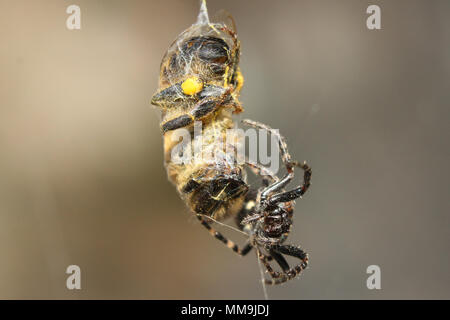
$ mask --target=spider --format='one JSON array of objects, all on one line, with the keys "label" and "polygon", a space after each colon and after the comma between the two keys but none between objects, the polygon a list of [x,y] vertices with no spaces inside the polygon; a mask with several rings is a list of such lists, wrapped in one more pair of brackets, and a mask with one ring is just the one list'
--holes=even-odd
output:
[{"label": "spider", "polygon": [[[302,197],[311,185],[311,177],[312,171],[306,162],[301,163],[292,161],[284,137],[267,125],[247,119],[242,122],[256,128],[266,130],[278,138],[282,160],[287,172],[284,177],[280,179],[265,167],[255,163],[246,162],[246,166],[252,170],[254,174],[261,177],[263,186],[258,189],[251,188],[246,196],[243,208],[236,217],[236,224],[250,236],[242,248],[212,228],[209,223],[204,220],[199,221],[209,230],[211,234],[239,255],[244,256],[250,252],[252,248],[256,249],[257,255],[272,279],[264,279],[265,284],[272,285],[281,284],[298,276],[308,265],[308,254],[299,247],[284,243],[288,236],[292,226],[293,220],[294,200]],[[283,189],[294,179],[294,167],[299,167],[304,171],[302,184],[288,192]],[[291,268],[283,255],[291,256],[299,259],[301,263]],[[275,271],[270,264],[274,260],[280,267],[282,272]]]}]

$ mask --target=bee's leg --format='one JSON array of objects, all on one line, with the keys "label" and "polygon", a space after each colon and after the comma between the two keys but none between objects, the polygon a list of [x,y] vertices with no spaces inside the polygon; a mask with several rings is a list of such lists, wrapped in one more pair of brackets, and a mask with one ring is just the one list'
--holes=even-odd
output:
[{"label": "bee's leg", "polygon": [[171,108],[175,106],[180,100],[184,98],[183,92],[181,86],[181,81],[168,87],[154,94],[151,99],[151,104],[164,108]]},{"label": "bee's leg", "polygon": [[215,99],[204,99],[194,106],[194,108],[190,111],[190,115],[196,120],[200,120],[205,117],[216,111],[222,105]]},{"label": "bee's leg", "polygon": [[171,119],[163,123],[162,122],[161,128],[163,132],[163,133],[180,128],[185,127],[193,123],[194,121],[193,117],[187,114],[183,114],[183,115],[177,117],[173,119]]},{"label": "bee's leg", "polygon": [[254,247],[248,241],[242,249],[236,244],[232,241],[225,238],[222,234],[211,227],[210,223],[208,223],[202,215],[197,215],[197,217],[202,225],[208,230],[210,234],[220,241],[224,243],[226,246],[239,255],[244,256]]},{"label": "bee's leg", "polygon": [[218,103],[214,100],[210,99],[204,99],[199,102],[190,112],[179,116],[173,119],[169,120],[165,122],[161,126],[163,133],[190,125],[195,121],[200,120],[215,111],[219,107]]},{"label": "bee's leg", "polygon": [[[200,99],[196,105],[188,112],[166,121],[161,124],[161,128],[164,133],[168,131],[173,130],[190,125],[195,121],[201,120],[210,115],[222,107],[232,108],[230,107],[240,108],[231,94],[232,89],[213,85],[206,85],[198,94],[197,98]],[[152,99],[152,104],[159,105],[163,104],[166,108],[174,105],[174,103],[184,97],[179,97],[179,95],[184,96],[180,93],[181,84],[176,84],[171,87],[167,88],[156,94]]]},{"label": "bee's leg", "polygon": [[[178,82],[162,90],[157,92],[152,96],[151,100],[151,104],[158,106],[164,109],[172,109],[177,107],[181,101],[185,100],[189,96],[184,93],[182,87],[183,82]],[[221,86],[211,85],[205,85],[202,91],[197,93],[197,99],[202,100],[209,98],[222,99],[229,94],[229,91],[225,88]]]},{"label": "bee's leg", "polygon": [[311,184],[311,177],[312,171],[310,167],[305,162],[302,164],[294,163],[298,166],[304,170],[304,180],[302,184],[293,190],[280,193],[271,195],[268,199],[269,204],[274,204],[282,202],[288,202],[296,199],[302,196],[307,191]]},{"label": "bee's leg", "polygon": [[[283,270],[283,273],[273,272],[274,275],[271,280],[265,280],[265,284],[274,285],[283,283],[289,280],[293,279],[301,273],[307,267],[308,263],[308,254],[299,248],[291,245],[282,245],[275,248],[271,250],[272,257],[279,263]],[[286,262],[284,258],[280,255],[283,254],[289,255],[297,258],[303,261],[299,264],[291,268],[286,268],[287,263],[283,266],[282,261]],[[283,258],[279,261],[280,256]]]},{"label": "bee's leg", "polygon": [[167,122],[162,123],[161,128],[164,133],[168,131],[173,130],[191,125],[194,121],[198,121],[210,115],[216,111],[221,107],[230,107],[228,104],[223,106],[222,102],[212,98],[205,98],[195,105],[192,110],[175,118],[165,121]]}]

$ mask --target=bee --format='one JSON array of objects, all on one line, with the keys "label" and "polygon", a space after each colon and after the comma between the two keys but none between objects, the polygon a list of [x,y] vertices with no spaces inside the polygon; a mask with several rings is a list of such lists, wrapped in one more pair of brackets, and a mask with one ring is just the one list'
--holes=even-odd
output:
[{"label": "bee", "polygon": [[[238,99],[244,80],[239,67],[240,45],[235,28],[224,23],[210,23],[205,1],[203,0],[197,22],[181,33],[169,47],[161,61],[159,87],[150,102],[162,110],[161,130],[163,134],[164,154],[165,164],[169,179],[176,187],[183,200],[205,228],[215,237],[236,253],[243,256],[255,248],[259,258],[272,278],[264,280],[268,284],[279,284],[297,276],[308,265],[308,255],[297,246],[284,244],[292,225],[294,200],[302,196],[310,186],[311,170],[305,162],[301,164],[291,160],[284,138],[268,126],[246,119],[245,124],[268,131],[277,136],[280,147],[282,160],[287,170],[286,175],[280,179],[265,167],[249,161],[238,162],[234,151],[242,141],[240,136],[224,139],[235,126],[232,116],[243,111],[242,106]],[[203,143],[200,152],[215,155],[214,161],[199,160],[186,163],[173,162],[172,154],[178,142],[174,137],[179,129],[188,130],[194,140],[181,149],[180,153],[189,153],[193,150],[196,139],[194,132],[196,123],[201,123]],[[212,222],[219,222],[229,217],[234,218],[238,227],[248,235],[248,240],[242,248],[212,227]],[[290,192],[283,189],[293,180],[295,166],[304,169],[304,182]],[[256,187],[248,185],[246,168],[262,179],[262,186]],[[301,260],[298,266],[290,268],[283,255],[293,256]],[[220,139],[235,142],[231,145],[224,146],[215,142]],[[279,264],[281,272],[275,271],[271,266],[272,259]]]}]

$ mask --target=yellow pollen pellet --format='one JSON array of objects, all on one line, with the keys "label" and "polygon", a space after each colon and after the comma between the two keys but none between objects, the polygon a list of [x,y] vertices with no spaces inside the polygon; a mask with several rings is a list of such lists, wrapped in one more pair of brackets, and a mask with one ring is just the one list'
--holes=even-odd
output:
[{"label": "yellow pollen pellet", "polygon": [[192,77],[187,79],[181,84],[181,87],[183,91],[184,94],[189,95],[193,95],[199,92],[203,89],[203,83],[196,77]]},{"label": "yellow pollen pellet", "polygon": [[237,81],[237,86],[236,90],[239,92],[241,89],[244,83],[244,78],[241,72],[239,71],[238,71],[236,79]]}]

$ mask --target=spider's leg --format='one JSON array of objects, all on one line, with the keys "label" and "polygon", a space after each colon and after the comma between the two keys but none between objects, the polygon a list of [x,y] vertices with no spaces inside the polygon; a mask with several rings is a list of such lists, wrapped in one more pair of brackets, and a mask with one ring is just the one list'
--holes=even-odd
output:
[{"label": "spider's leg", "polygon": [[[267,270],[271,276],[271,277],[276,279],[286,277],[285,273],[289,272],[290,268],[288,263],[284,257],[279,253],[273,250],[270,250],[269,253],[271,255],[265,255],[261,253],[260,258]],[[269,262],[273,260],[275,260],[279,265],[283,271],[284,272],[278,272],[273,270],[273,269],[269,263]]]},{"label": "spider's leg", "polygon": [[294,174],[293,169],[292,171],[287,173],[282,179],[275,183],[266,187],[262,192],[261,195],[261,201],[265,201],[268,197],[271,194],[282,189],[291,181],[294,176]]},{"label": "spider's leg", "polygon": [[[266,270],[272,278],[273,279],[278,279],[281,277],[283,277],[284,273],[281,273],[274,270],[271,266],[269,262],[269,261],[273,260],[273,257],[272,256],[268,256],[264,254],[259,250],[261,249],[257,249],[257,254],[259,259],[266,269]],[[272,282],[272,280],[267,279],[263,279],[266,284]]]},{"label": "spider's leg", "polygon": [[224,243],[226,246],[239,255],[244,256],[253,248],[253,247],[248,240],[247,242],[242,249],[236,244],[232,241],[223,236],[222,234],[214,229],[209,222],[207,222],[205,218],[201,215],[197,215],[197,217],[202,225],[208,230],[210,234],[220,241]]},{"label": "spider's leg", "polygon": [[282,135],[280,135],[278,131],[273,129],[265,124],[248,119],[243,119],[242,122],[250,126],[257,128],[263,129],[269,132],[273,135],[274,135],[278,138],[282,160],[286,167],[291,167],[291,157],[288,151],[287,145],[285,139]]},{"label": "spider's leg", "polygon": [[247,119],[242,121],[247,125],[266,130],[277,137],[279,144],[281,154],[281,158],[287,169],[287,173],[281,180],[266,187],[261,194],[261,200],[264,201],[270,194],[281,190],[293,179],[294,175],[294,166],[298,164],[292,161],[287,146],[285,139],[279,132],[264,124],[254,121]]},{"label": "spider's leg", "polygon": [[280,193],[271,195],[268,200],[269,204],[274,204],[282,202],[288,202],[296,199],[302,196],[307,191],[311,184],[311,177],[312,171],[310,167],[305,162],[301,164],[297,163],[293,163],[298,166],[304,170],[304,180],[302,184],[296,188],[290,191]]},{"label": "spider's leg", "polygon": [[256,176],[261,176],[264,187],[266,187],[273,183],[277,182],[279,179],[275,174],[270,171],[265,167],[257,163],[249,162],[251,161],[246,160],[246,163],[245,163]]},{"label": "spider's leg", "polygon": [[271,257],[276,261],[284,272],[287,272],[290,268],[285,258],[280,254],[273,250],[270,250],[269,252]]},{"label": "spider's leg", "polygon": [[245,163],[252,172],[257,176],[262,177],[262,187],[255,189],[248,193],[243,207],[239,213],[236,218],[237,225],[243,228],[243,224],[250,222],[248,220],[243,223],[244,219],[248,219],[253,214],[255,214],[255,219],[259,215],[254,213],[259,210],[258,209],[261,198],[261,192],[270,185],[278,182],[279,178],[272,172],[267,168],[257,163],[250,162],[247,158],[246,163]]},{"label": "spider's leg", "polygon": [[301,263],[287,270],[283,270],[284,272],[278,277],[274,277],[270,280],[266,280],[266,284],[273,285],[280,284],[292,279],[299,275],[308,265],[308,254],[302,250],[298,247],[290,245],[282,245],[272,249],[276,252],[280,254],[284,254],[292,256],[297,258],[301,260]]},{"label": "spider's leg", "polygon": [[274,251],[279,252],[277,253],[288,255],[297,258],[301,260],[307,264],[308,258],[308,254],[301,249],[297,246],[291,245],[279,245],[274,248]]}]

